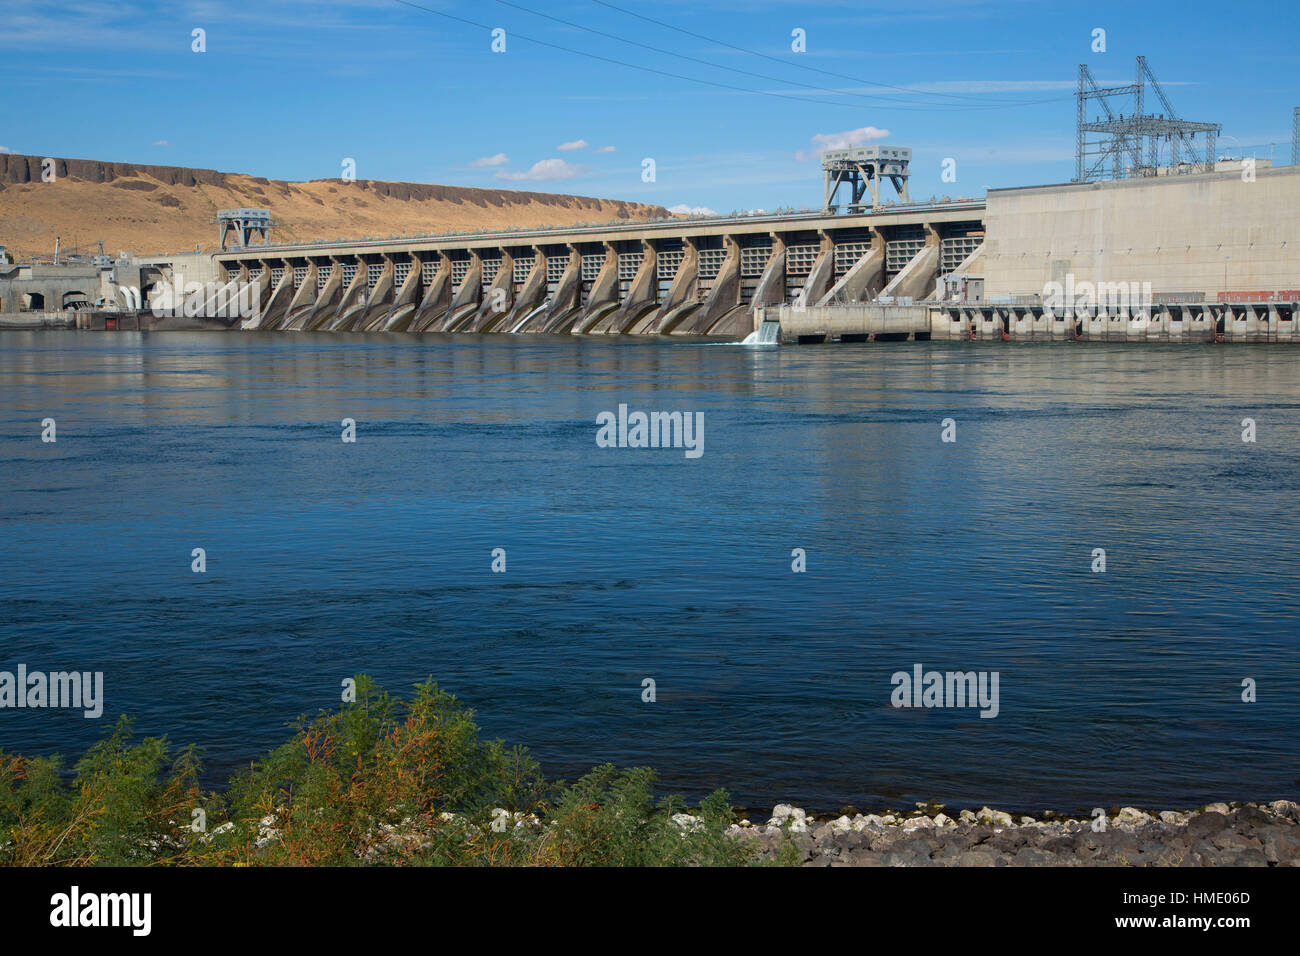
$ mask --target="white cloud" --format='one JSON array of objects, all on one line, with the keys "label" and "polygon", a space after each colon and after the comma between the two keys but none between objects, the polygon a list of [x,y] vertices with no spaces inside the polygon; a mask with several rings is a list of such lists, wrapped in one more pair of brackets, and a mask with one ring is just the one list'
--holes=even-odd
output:
[{"label": "white cloud", "polygon": [[596,153],[601,154],[612,153],[616,151],[616,147],[612,145],[609,145],[600,147],[595,150]]},{"label": "white cloud", "polygon": [[572,179],[582,175],[587,171],[587,166],[572,164],[560,159],[547,159],[535,163],[528,171],[512,173],[502,170],[495,174],[497,179],[508,181],[554,181]]},{"label": "white cloud", "polygon": [[882,129],[872,126],[835,133],[824,133],[815,135],[810,139],[815,148],[811,150],[801,150],[796,153],[796,159],[802,161],[818,158],[823,150],[832,149],[843,149],[865,145],[873,140],[883,139],[891,135],[889,129]]},{"label": "white cloud", "polygon": [[681,203],[668,208],[669,213],[684,215],[715,216],[717,215],[716,211],[710,208],[702,206],[698,206],[692,207],[685,203]]},{"label": "white cloud", "polygon": [[571,151],[585,149],[589,144],[583,139],[579,139],[574,141],[563,143],[558,146],[556,150],[563,151]]},{"label": "white cloud", "polygon": [[0,153],[8,154],[12,154],[14,152],[9,148],[4,146],[0,146]]},{"label": "white cloud", "polygon": [[164,140],[159,140],[152,143],[153,146],[160,146],[165,147],[170,145],[168,141]]},{"label": "white cloud", "polygon": [[467,165],[471,168],[478,168],[498,166],[508,164],[509,158],[505,153],[498,153],[494,155],[480,158],[473,161]]}]

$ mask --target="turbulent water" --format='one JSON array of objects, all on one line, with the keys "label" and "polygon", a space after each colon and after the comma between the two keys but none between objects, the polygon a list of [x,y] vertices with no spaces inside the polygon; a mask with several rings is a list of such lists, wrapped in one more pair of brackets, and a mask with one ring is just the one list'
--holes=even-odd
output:
[{"label": "turbulent water", "polygon": [[[284,739],[295,716],[338,704],[341,679],[361,671],[400,691],[429,674],[476,709],[487,733],[529,746],[552,774],[570,777],[601,761],[656,766],[667,788],[693,795],[722,784],[750,807],[786,800],[817,807],[898,805],[911,800],[1021,808],[1196,804],[1216,799],[1295,797],[1298,779],[1300,549],[1293,520],[1300,497],[1300,352],[1286,347],[937,343],[755,349],[718,344],[561,338],[47,333],[0,334],[0,669],[103,671],[106,702],[102,720],[58,710],[0,710],[0,749],[76,756],[125,712],[142,732],[201,745],[214,780]],[[923,669],[998,672],[998,716],[985,720],[974,708],[892,707],[892,674]],[[598,447],[596,417],[623,404],[630,410],[703,412],[703,451]],[[41,442],[44,418],[56,419],[56,443]],[[341,441],[343,418],[356,420],[356,443]],[[190,570],[197,547],[206,550],[206,574]],[[494,548],[505,548],[506,572],[492,572]],[[1243,442],[1243,418],[1256,422],[1257,441]],[[643,703],[643,679],[654,679],[657,700]],[[806,572],[793,572],[793,549],[805,550]],[[1106,572],[1093,573],[1096,548],[1105,549]]]}]

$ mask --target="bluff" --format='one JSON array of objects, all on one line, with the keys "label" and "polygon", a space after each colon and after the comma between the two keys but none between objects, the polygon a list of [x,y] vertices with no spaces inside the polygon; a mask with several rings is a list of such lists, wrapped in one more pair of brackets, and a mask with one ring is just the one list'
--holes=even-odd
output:
[{"label": "bluff", "polygon": [[216,247],[217,227],[211,223],[218,209],[234,207],[270,208],[274,223],[272,240],[305,240],[417,234],[443,231],[575,225],[584,222],[635,221],[670,217],[663,206],[563,194],[390,181],[325,179],[297,182],[205,169],[54,157],[54,181],[42,182],[43,157],[0,153],[0,243],[17,256],[51,253],[59,236],[64,250],[94,252],[100,239],[109,254],[125,250],[144,255],[195,249],[196,243],[210,251]]}]

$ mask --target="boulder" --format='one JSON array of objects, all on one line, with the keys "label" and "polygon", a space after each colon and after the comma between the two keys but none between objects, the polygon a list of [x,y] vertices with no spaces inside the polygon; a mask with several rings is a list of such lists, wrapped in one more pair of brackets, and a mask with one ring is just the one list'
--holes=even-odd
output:
[{"label": "boulder", "polygon": [[807,831],[807,815],[803,809],[784,804],[779,804],[774,807],[773,813],[767,825],[774,827],[784,827],[788,825],[790,832],[800,833]]},{"label": "boulder", "polygon": [[980,849],[963,852],[953,860],[953,865],[969,867],[983,867],[999,865],[1001,857],[991,850]]},{"label": "boulder", "polygon": [[1267,862],[1277,865],[1300,865],[1300,834],[1294,826],[1273,824],[1261,830],[1263,849]]},{"label": "boulder", "polygon": [[1040,866],[1063,865],[1065,861],[1050,852],[1034,847],[1024,846],[1017,851],[1012,862],[1018,866]]},{"label": "boulder", "polygon": [[1228,822],[1226,815],[1222,811],[1208,810],[1202,813],[1197,814],[1187,823],[1185,829],[1188,837],[1195,840],[1199,840],[1209,836],[1225,828]]},{"label": "boulder", "polygon": [[1270,810],[1277,816],[1287,818],[1293,822],[1300,823],[1300,805],[1293,801],[1283,799],[1274,801],[1268,805]]},{"label": "boulder", "polygon": [[1236,825],[1252,828],[1256,827],[1267,826],[1273,823],[1273,817],[1255,805],[1247,804],[1236,811],[1235,818]]},{"label": "boulder", "polygon": [[999,827],[1010,827],[1014,826],[1014,821],[1008,813],[1001,811],[994,811],[985,805],[976,815],[979,822],[988,825]]},{"label": "boulder", "polygon": [[1122,807],[1113,819],[1113,822],[1118,824],[1139,825],[1150,822],[1153,818],[1145,812],[1132,807]]}]

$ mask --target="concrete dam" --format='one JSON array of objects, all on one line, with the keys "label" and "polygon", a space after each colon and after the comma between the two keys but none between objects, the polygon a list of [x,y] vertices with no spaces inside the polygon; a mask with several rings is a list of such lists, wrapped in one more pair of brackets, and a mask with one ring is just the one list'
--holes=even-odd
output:
[{"label": "concrete dam", "polygon": [[[782,343],[913,339],[1300,342],[1300,166],[1268,167],[1225,161],[1202,173],[990,190],[984,200],[880,203],[796,214],[679,219],[559,228],[322,242],[250,244],[211,255],[191,253],[73,267],[17,264],[0,271],[0,325],[40,318],[68,327],[121,329],[218,327],[254,332],[305,331],[747,337],[753,332]],[[267,210],[234,210],[263,218],[242,223],[247,231],[270,224]]]},{"label": "concrete dam", "polygon": [[1245,178],[1237,162],[1224,162],[1211,171],[1187,175],[990,190],[985,200],[874,204],[867,210],[690,220],[434,237],[260,246],[216,255],[219,280],[232,288],[256,282],[262,312],[241,324],[246,330],[588,334],[745,337],[766,322],[778,323],[781,342],[802,342],[942,338],[1140,341],[1300,341],[1295,318],[1300,308],[1300,166],[1255,169]]},{"label": "concrete dam", "polygon": [[754,310],[759,307],[869,301],[882,296],[920,299],[933,292],[936,275],[957,271],[981,248],[983,202],[968,201],[897,206],[880,212],[848,215],[812,214],[689,220],[456,236],[255,247],[217,257],[226,297],[246,283],[256,283],[262,312],[241,325],[247,330],[367,332],[394,331],[431,332],[743,336],[754,329]]}]

